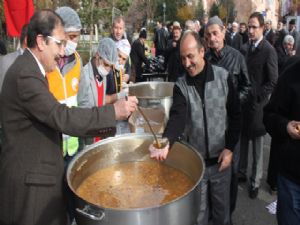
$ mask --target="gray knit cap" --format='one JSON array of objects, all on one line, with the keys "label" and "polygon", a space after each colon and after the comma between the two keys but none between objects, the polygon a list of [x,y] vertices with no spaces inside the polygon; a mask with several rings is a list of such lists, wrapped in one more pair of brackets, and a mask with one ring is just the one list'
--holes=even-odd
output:
[{"label": "gray knit cap", "polygon": [[206,24],[207,27],[211,25],[216,24],[222,27],[224,26],[222,21],[218,16],[214,16],[210,18],[209,19],[207,25]]}]

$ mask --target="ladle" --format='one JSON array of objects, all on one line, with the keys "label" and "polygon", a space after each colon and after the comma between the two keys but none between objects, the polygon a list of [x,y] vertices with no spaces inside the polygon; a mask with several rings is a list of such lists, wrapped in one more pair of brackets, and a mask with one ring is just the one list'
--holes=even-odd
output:
[{"label": "ladle", "polygon": [[151,132],[154,137],[157,147],[158,148],[162,147],[161,146],[153,130],[151,125],[150,124],[149,120],[148,119],[140,107],[138,105],[138,109],[141,114],[146,121],[149,127]]}]

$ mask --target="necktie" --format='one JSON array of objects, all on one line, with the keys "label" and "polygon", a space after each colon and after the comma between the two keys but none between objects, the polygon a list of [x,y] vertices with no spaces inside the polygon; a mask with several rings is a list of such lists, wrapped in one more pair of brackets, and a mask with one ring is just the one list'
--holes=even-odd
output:
[{"label": "necktie", "polygon": [[254,52],[256,47],[255,48],[255,44],[254,41],[251,41],[250,46],[250,52],[254,53],[252,52]]}]

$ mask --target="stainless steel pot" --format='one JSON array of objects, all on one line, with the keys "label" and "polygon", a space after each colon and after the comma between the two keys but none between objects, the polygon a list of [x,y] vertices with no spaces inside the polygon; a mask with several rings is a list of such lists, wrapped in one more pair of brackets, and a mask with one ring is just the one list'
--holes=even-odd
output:
[{"label": "stainless steel pot", "polygon": [[150,208],[128,209],[114,209],[106,208],[94,205],[80,198],[75,192],[79,185],[90,175],[100,169],[116,164],[126,162],[146,161],[153,160],[149,158],[148,147],[153,141],[153,137],[148,134],[128,134],[104,140],[89,147],[77,155],[70,164],[67,171],[67,181],[69,186],[74,193],[76,198],[76,213],[75,217],[78,225],[191,225],[195,224],[197,213],[199,209],[199,199],[196,193],[196,187],[202,178],[204,171],[204,165],[203,160],[200,154],[190,146],[184,143],[175,143],[172,148],[165,163],[183,171],[193,179],[195,183],[192,189],[184,195],[170,202],[160,206]]},{"label": "stainless steel pot", "polygon": [[129,95],[136,95],[139,101],[139,105],[143,107],[147,107],[151,108],[162,107],[166,115],[167,119],[169,118],[169,113],[173,98],[173,91],[174,83],[172,82],[140,82],[142,83],[138,83],[131,85],[129,85]]}]

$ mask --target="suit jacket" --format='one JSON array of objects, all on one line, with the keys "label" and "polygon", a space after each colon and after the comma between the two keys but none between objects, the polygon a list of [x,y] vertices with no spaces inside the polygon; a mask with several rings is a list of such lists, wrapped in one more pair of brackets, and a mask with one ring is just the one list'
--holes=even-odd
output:
[{"label": "suit jacket", "polygon": [[92,136],[102,134],[115,129],[114,109],[112,105],[99,108],[95,107],[90,109],[76,108],[71,108],[59,103],[49,91],[47,80],[41,72],[33,56],[29,51],[25,50],[24,54],[16,60],[7,72],[0,98],[1,104],[1,116],[2,126],[5,134],[3,147],[0,157],[0,224],[37,225],[67,225],[63,187],[64,166],[62,148],[62,133],[74,136]]},{"label": "suit jacket", "polygon": [[5,75],[8,69],[13,63],[19,55],[22,55],[22,51],[21,49],[17,49],[19,50],[15,51],[3,56],[0,56],[0,94],[1,92],[2,86]]},{"label": "suit jacket", "polygon": [[132,47],[130,54],[130,56],[132,63],[132,67],[135,73],[136,77],[136,78],[140,78],[142,75],[143,70],[142,68],[142,64],[144,63],[147,65],[151,64],[149,62],[149,61],[145,55],[145,48],[144,44],[141,43],[140,39],[138,39],[133,42]]},{"label": "suit jacket", "polygon": [[285,50],[283,46],[282,44],[280,47],[276,48],[276,50],[278,58],[278,73],[280,76],[283,71],[288,65],[287,63],[288,61],[292,56],[288,55]]},{"label": "suit jacket", "polygon": [[267,133],[263,124],[263,108],[267,103],[272,92],[277,82],[278,74],[278,65],[277,54],[273,46],[266,40],[262,38],[262,40],[252,53],[250,49],[249,43],[242,46],[241,52],[246,58],[246,62],[247,64],[249,77],[252,84],[252,88],[250,93],[249,100],[244,106],[243,113],[243,125],[242,134],[251,137],[258,137]]},{"label": "suit jacket", "polygon": [[274,29],[270,29],[270,30],[267,35],[265,35],[266,31],[264,31],[264,35],[266,40],[273,46],[275,45],[276,37],[276,35],[274,31],[272,30]]},{"label": "suit jacket", "polygon": [[231,38],[231,34],[226,34],[225,39],[226,39],[226,43],[230,46],[238,50],[240,50],[243,44],[243,40],[242,36],[238,33],[237,33],[232,37],[234,38]]}]

